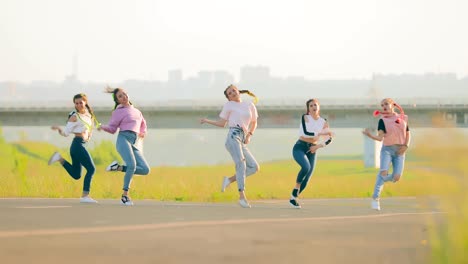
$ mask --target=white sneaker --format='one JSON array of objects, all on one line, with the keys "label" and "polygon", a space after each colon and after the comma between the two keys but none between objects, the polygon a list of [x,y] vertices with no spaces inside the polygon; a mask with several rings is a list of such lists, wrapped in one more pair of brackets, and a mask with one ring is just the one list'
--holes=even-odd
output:
[{"label": "white sneaker", "polygon": [[88,196],[84,196],[86,197],[81,197],[80,199],[80,203],[98,203],[97,201]]},{"label": "white sneaker", "polygon": [[229,178],[225,176],[224,176],[222,184],[221,192],[225,192],[225,189],[229,186],[230,182]]},{"label": "white sneaker", "polygon": [[239,199],[239,205],[244,208],[251,208],[251,206],[247,200],[243,199]]},{"label": "white sneaker", "polygon": [[61,155],[57,152],[54,152],[52,156],[50,158],[48,162],[48,165],[50,165],[60,160],[61,159]]},{"label": "white sneaker", "polygon": [[121,204],[125,206],[132,206],[134,205],[132,200],[129,200],[131,199],[127,196],[124,196],[124,194],[121,198]]},{"label": "white sneaker", "polygon": [[117,171],[119,166],[118,162],[117,161],[113,161],[111,164],[106,167],[106,171]]},{"label": "white sneaker", "polygon": [[371,207],[372,209],[380,211],[380,201],[375,199],[372,199],[371,203]]}]

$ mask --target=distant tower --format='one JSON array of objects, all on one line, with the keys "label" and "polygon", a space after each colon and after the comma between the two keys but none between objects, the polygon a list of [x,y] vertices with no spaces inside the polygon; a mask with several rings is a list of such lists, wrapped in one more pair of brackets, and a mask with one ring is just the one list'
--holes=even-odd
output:
[{"label": "distant tower", "polygon": [[75,54],[73,56],[72,72],[72,76],[74,76],[77,81],[78,79],[78,56],[76,51]]},{"label": "distant tower", "polygon": [[78,56],[76,52],[75,53],[73,56],[72,63],[72,71],[70,75],[65,76],[65,79],[63,84],[65,89],[77,90],[81,88],[81,85],[77,78],[78,66]]},{"label": "distant tower", "polygon": [[183,75],[182,70],[178,69],[174,70],[170,70],[168,73],[168,82],[171,83],[181,83],[183,79]]},{"label": "distant tower", "polygon": [[368,93],[369,98],[371,99],[375,99],[377,100],[381,98],[382,94],[380,89],[377,84],[377,78],[375,72],[372,76],[372,77],[369,90]]}]

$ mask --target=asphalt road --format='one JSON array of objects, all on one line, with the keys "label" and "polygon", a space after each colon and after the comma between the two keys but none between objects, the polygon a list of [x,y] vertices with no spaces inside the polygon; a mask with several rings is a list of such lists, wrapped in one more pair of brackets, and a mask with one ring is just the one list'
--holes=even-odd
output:
[{"label": "asphalt road", "polygon": [[98,204],[81,204],[75,199],[0,199],[0,258],[2,263],[174,263],[358,263],[429,263],[430,252],[429,221],[443,221],[444,214],[415,198],[388,198],[381,201],[382,211],[370,210],[370,199],[318,199],[302,201],[303,209],[291,209],[286,201],[279,200],[267,201],[252,201],[252,208],[244,209],[233,203],[205,203],[163,202],[147,200],[136,200],[133,207],[120,206],[117,200],[100,200]]}]

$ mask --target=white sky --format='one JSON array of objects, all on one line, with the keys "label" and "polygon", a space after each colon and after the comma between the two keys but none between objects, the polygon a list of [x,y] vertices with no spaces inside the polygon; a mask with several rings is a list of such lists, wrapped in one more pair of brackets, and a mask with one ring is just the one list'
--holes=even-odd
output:
[{"label": "white sky", "polygon": [[200,70],[226,70],[238,79],[240,68],[246,65],[261,65],[270,67],[272,75],[277,77],[300,76],[310,79],[370,78],[372,73],[395,74],[406,73],[423,74],[429,72],[454,72],[460,77],[468,76],[468,1],[464,0],[240,0],[233,1],[213,0],[0,0],[0,81],[62,80],[71,73],[74,54],[78,56],[78,78],[83,81],[117,82],[128,79],[138,79],[167,80],[167,70],[183,69],[184,78],[196,75]]}]

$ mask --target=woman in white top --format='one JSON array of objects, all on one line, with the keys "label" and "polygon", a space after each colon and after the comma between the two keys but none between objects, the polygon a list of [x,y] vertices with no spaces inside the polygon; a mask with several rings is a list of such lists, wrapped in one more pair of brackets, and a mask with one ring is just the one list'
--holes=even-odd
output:
[{"label": "woman in white top", "polygon": [[79,202],[86,203],[96,203],[98,202],[89,196],[91,182],[95,171],[94,161],[86,148],[86,144],[89,140],[94,127],[99,125],[93,113],[92,109],[88,104],[88,100],[86,94],[76,94],[73,98],[76,110],[69,113],[68,121],[64,129],[55,125],[51,127],[52,130],[56,130],[61,135],[66,137],[71,134],[73,134],[74,138],[70,147],[70,155],[72,160],[71,164],[66,160],[57,152],[54,153],[49,160],[48,164],[50,165],[55,162],[59,162],[73,179],[77,180],[81,178],[82,165],[87,171],[84,179],[83,188],[83,192]]},{"label": "woman in white top", "polygon": [[216,121],[213,121],[205,118],[200,120],[201,124],[207,123],[215,126],[224,127],[228,122],[229,130],[225,145],[228,151],[231,155],[235,163],[236,169],[236,175],[229,177],[224,177],[221,191],[224,192],[225,188],[232,182],[237,181],[239,194],[239,205],[245,208],[251,207],[245,195],[245,178],[255,173],[259,170],[259,165],[247,147],[255,131],[257,124],[258,113],[254,103],[242,101],[240,95],[245,93],[253,97],[256,103],[256,96],[248,90],[239,90],[235,85],[230,85],[225,89],[224,94],[228,100],[223,107],[222,111],[219,115],[220,119]]},{"label": "woman in white top", "polygon": [[295,144],[292,153],[295,160],[300,166],[301,168],[297,176],[296,183],[293,189],[289,203],[293,208],[302,208],[298,202],[298,196],[306,187],[309,180],[314,170],[316,161],[316,151],[320,148],[322,148],[331,143],[332,139],[331,137],[332,133],[329,131],[329,127],[327,122],[324,118],[320,117],[320,102],[316,99],[311,99],[306,102],[307,113],[302,116],[299,131],[299,138]]}]

